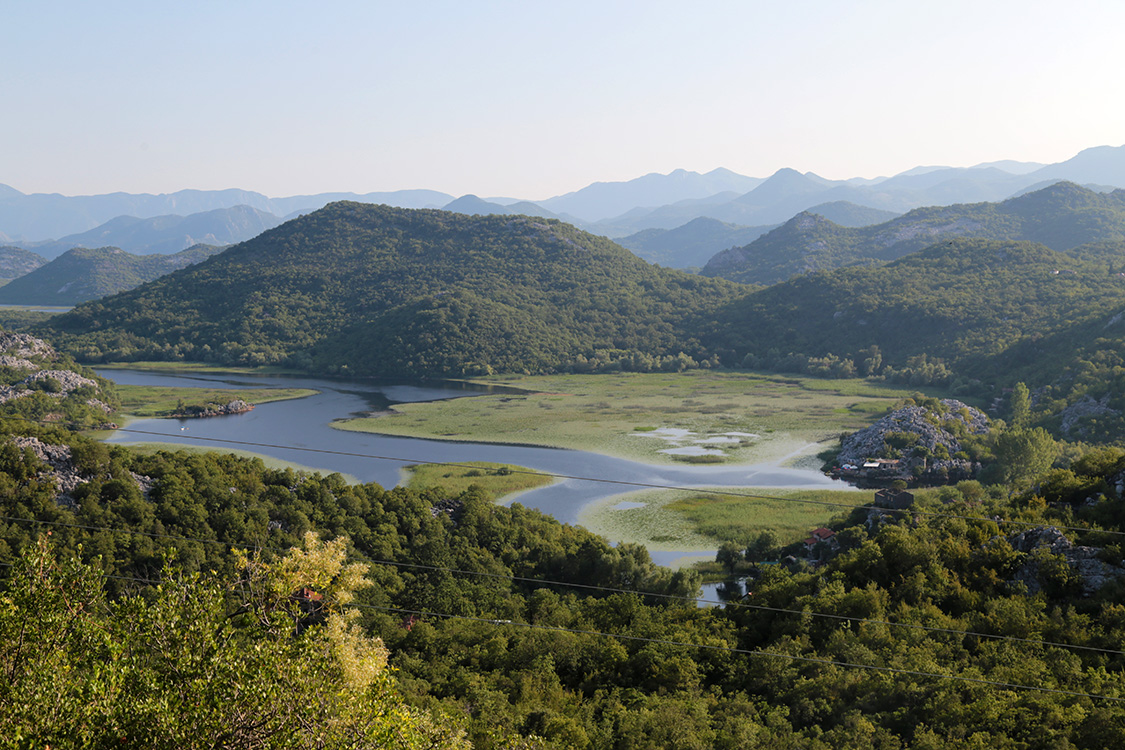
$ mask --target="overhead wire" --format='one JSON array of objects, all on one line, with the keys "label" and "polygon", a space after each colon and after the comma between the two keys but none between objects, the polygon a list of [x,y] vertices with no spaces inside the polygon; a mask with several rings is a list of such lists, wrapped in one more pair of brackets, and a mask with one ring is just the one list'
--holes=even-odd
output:
[{"label": "overhead wire", "polygon": [[[757,658],[772,658],[850,669],[857,669],[911,677],[956,681],[988,687],[1027,691],[1120,703],[1125,701],[1123,697],[994,680],[963,675],[907,669],[756,649],[747,649],[724,645],[699,643],[577,628],[541,625],[533,623],[386,606],[351,603],[345,606],[352,608],[445,619],[455,619],[502,627],[506,626],[540,631],[609,638],[625,641],[729,653]],[[161,581],[100,573],[104,577],[159,586]],[[14,567],[14,563],[0,562],[1,567]]]},{"label": "overhead wire", "polygon": [[[988,522],[1004,525],[1039,527],[1042,523],[992,517],[945,513],[911,508],[897,509],[871,504],[854,505],[834,501],[760,494],[706,487],[695,487],[567,474],[521,468],[510,468],[510,473],[543,476],[561,480],[571,480],[647,489],[674,491],[706,495],[830,507],[851,511],[858,510],[877,511],[883,513],[935,518],[953,519],[976,522]],[[458,467],[472,466],[472,462],[453,462],[298,446],[199,436],[177,435],[127,428],[117,428],[116,432],[181,439],[248,447],[257,447],[406,463]],[[1098,533],[1115,536],[1125,536],[1125,531],[1053,524],[1057,529],[1083,533]],[[36,420],[25,420],[40,423]]]},{"label": "overhead wire", "polygon": [[[1125,650],[1121,650],[957,629],[929,626],[801,609],[794,609],[756,604],[744,601],[725,601],[580,583],[467,570],[443,566],[368,558],[368,564],[444,572],[452,574],[619,594],[629,594],[684,603],[702,603],[725,606],[729,608],[762,611],[910,629],[926,632],[1013,642],[1029,645],[1070,649],[1125,656]],[[284,549],[274,547],[141,531],[0,515],[0,520],[31,523],[59,527],[137,535],[152,538],[201,543],[252,550],[285,553]]]}]

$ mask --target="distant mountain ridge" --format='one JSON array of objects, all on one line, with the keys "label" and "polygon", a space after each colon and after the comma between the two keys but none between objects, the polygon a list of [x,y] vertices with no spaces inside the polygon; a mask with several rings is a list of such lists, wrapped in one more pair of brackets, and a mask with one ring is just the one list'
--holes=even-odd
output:
[{"label": "distant mountain ridge", "polygon": [[843,201],[860,206],[898,213],[925,206],[942,206],[951,204],[1001,201],[1029,188],[1064,180],[1113,188],[1125,188],[1125,147],[1104,146],[1085,150],[1066,162],[1043,166],[1011,162],[1012,172],[1004,170],[1007,162],[993,162],[967,168],[931,167],[912,169],[891,177],[871,180],[828,180],[810,172],[804,174],[789,168],[781,169],[746,193],[720,200],[705,200],[699,203],[672,203],[645,210],[634,210],[584,226],[587,230],[613,237],[623,237],[647,228],[673,228],[701,216],[741,225],[767,225],[785,222],[798,213],[818,205]]},{"label": "distant mountain ridge", "polygon": [[819,216],[804,211],[776,229],[745,246],[726,250],[714,256],[701,271],[702,275],[755,284],[773,284],[802,273],[894,260],[946,239],[969,237],[996,240],[1025,240],[1039,242],[1060,252],[1093,242],[1125,240],[1125,189],[1102,195],[1066,181],[998,203],[985,203],[919,208],[882,224],[858,228],[842,227]]},{"label": "distant mountain ridge", "polygon": [[120,216],[94,229],[46,243],[35,243],[30,246],[38,253],[47,258],[55,258],[75,247],[116,247],[135,254],[172,254],[200,244],[219,246],[232,244],[248,239],[282,223],[282,219],[269,213],[244,205],[193,214],[188,216],[170,215],[142,219],[130,216]]},{"label": "distant mountain ridge", "polygon": [[160,195],[119,193],[85,196],[65,196],[58,194],[26,194],[0,183],[0,232],[4,232],[14,244],[84,232],[120,216],[147,218],[168,215],[184,216],[243,205],[281,217],[303,210],[314,210],[334,201],[351,200],[416,208],[444,205],[454,196],[431,190],[407,190],[361,194],[339,192],[272,198],[255,192],[233,189],[212,191],[186,190]]},{"label": "distant mountain ridge", "polygon": [[748,243],[774,227],[746,227],[730,224],[706,217],[699,217],[676,229],[647,229],[616,241],[643,259],[649,262],[672,268],[700,268],[719,251],[732,247]]},{"label": "distant mountain ridge", "polygon": [[654,207],[694,198],[704,198],[727,191],[743,193],[756,187],[763,179],[743,176],[726,169],[720,168],[704,174],[678,169],[666,175],[653,173],[624,182],[596,182],[580,190],[536,202],[549,210],[574,216],[585,222],[595,222],[613,217],[639,207]]},{"label": "distant mountain ridge", "polygon": [[[923,206],[1002,200],[1028,187],[1062,179],[1088,185],[1125,188],[1125,146],[1100,146],[1083,151],[1062,163],[1043,165],[998,160],[967,168],[919,167],[888,178],[832,180],[786,168],[767,178],[749,177],[721,168],[702,174],[681,169],[665,174],[652,173],[627,181],[593,183],[579,190],[530,203],[592,232],[620,238],[648,228],[672,229],[702,216],[744,226],[776,225],[813,206],[840,201],[897,213]],[[319,208],[335,200],[350,200],[409,208],[442,207],[454,200],[452,195],[432,190],[408,190],[365,193],[330,193],[270,198],[259,193],[234,189],[214,191],[186,190],[160,195],[119,193],[71,197],[54,194],[26,194],[0,184],[0,238],[7,244],[18,244],[84,232],[121,215],[145,218],[171,214],[184,215],[244,205],[284,218]],[[524,202],[516,197],[491,201],[500,206]]]},{"label": "distant mountain ridge", "polygon": [[177,270],[188,267],[222,251],[220,247],[197,245],[173,254],[134,255],[116,247],[88,248],[75,248],[23,275],[0,288],[0,304],[12,304],[58,306],[69,306],[128,290]]}]

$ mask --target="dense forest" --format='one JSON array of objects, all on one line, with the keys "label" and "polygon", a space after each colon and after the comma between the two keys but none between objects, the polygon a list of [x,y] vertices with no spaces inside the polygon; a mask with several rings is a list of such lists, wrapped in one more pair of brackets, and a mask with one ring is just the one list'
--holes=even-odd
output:
[{"label": "dense forest", "polygon": [[731,248],[715,255],[700,272],[705,276],[724,278],[745,283],[772,284],[803,274],[855,265],[868,265],[895,260],[945,240],[968,238],[987,240],[1022,240],[1040,243],[1061,253],[1096,242],[1125,242],[1125,189],[1103,195],[1070,182],[1062,182],[997,203],[983,203],[919,208],[884,223],[857,228],[842,226],[812,212],[802,212],[778,228],[744,246]]},{"label": "dense forest", "polygon": [[618,353],[609,359],[643,353],[650,357],[676,357],[681,351],[698,359],[703,349],[695,334],[718,305],[742,292],[738,285],[652,267],[613,243],[553,220],[506,216],[471,217],[442,211],[416,211],[352,203],[337,203],[265,233],[192,268],[168,276],[139,289],[82,306],[50,322],[50,335],[82,360],[188,359],[250,365],[283,363],[311,371],[379,375],[460,375],[492,371],[550,371],[601,350]]},{"label": "dense forest", "polygon": [[[347,484],[340,477],[266,469],[259,461],[215,454],[159,453],[143,455],[89,441],[61,428],[10,419],[1,423],[0,630],[26,636],[0,638],[0,665],[15,678],[0,689],[0,722],[9,737],[32,736],[55,745],[83,731],[94,744],[157,729],[174,733],[237,724],[223,709],[234,704],[248,725],[314,699],[304,730],[285,723],[276,731],[306,738],[328,726],[382,726],[372,718],[406,710],[426,746],[454,746],[461,733],[474,747],[611,748],[919,748],[960,747],[1031,748],[1110,747],[1125,743],[1125,611],[1120,604],[1125,451],[1093,451],[1018,491],[966,481],[899,513],[863,507],[831,522],[837,542],[780,564],[750,565],[749,596],[719,609],[696,607],[697,574],[658,568],[640,546],[618,546],[523,508],[496,506],[476,488],[460,494]],[[349,674],[333,657],[331,620],[305,606],[315,595],[335,602],[337,616],[352,610],[349,643],[373,661],[368,682],[350,683],[349,713],[320,693]],[[305,533],[345,543],[327,578],[292,562],[326,557]],[[59,722],[45,696],[56,689],[83,721]],[[60,493],[58,452],[45,446],[65,447],[77,484]],[[368,586],[343,576],[344,564],[367,565]],[[269,695],[241,694],[238,685],[270,685]],[[381,648],[393,672],[378,670]]]}]

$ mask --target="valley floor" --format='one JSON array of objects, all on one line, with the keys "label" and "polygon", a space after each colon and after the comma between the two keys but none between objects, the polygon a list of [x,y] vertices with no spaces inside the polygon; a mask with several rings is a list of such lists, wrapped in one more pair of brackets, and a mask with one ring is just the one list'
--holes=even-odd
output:
[{"label": "valley floor", "polygon": [[391,412],[333,423],[339,429],[423,438],[533,445],[583,450],[649,463],[799,464],[833,444],[840,433],[861,429],[911,391],[907,388],[873,385],[862,380],[824,380],[753,373],[698,370],[681,373],[632,373],[501,377],[474,381],[526,391],[395,406]]}]

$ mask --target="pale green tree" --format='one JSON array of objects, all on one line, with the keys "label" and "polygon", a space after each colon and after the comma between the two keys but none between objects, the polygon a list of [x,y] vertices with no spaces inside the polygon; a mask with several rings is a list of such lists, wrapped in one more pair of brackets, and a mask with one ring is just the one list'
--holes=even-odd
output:
[{"label": "pale green tree", "polygon": [[57,557],[43,541],[20,560],[0,599],[0,746],[27,747],[143,746],[153,748],[467,748],[455,722],[439,721],[402,703],[386,666],[387,650],[358,627],[354,608],[345,607],[356,588],[366,584],[363,567],[344,564],[344,542],[323,543],[309,536],[304,549],[295,550],[271,566],[258,558],[243,558],[241,580],[233,586],[168,570],[156,590],[110,603],[103,594],[104,579],[94,567]]}]

